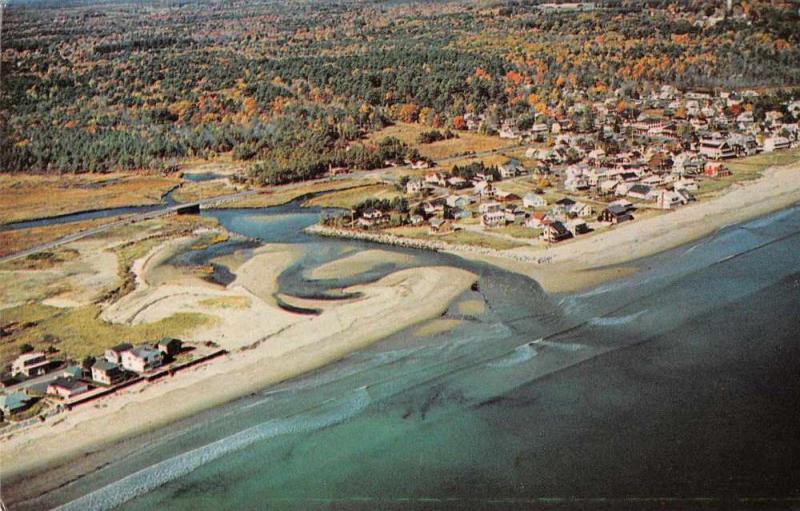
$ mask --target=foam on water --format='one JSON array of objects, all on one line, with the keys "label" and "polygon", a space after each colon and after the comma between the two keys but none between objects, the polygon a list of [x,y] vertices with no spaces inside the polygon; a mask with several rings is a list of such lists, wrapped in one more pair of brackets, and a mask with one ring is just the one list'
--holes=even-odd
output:
[{"label": "foam on water", "polygon": [[530,360],[535,357],[538,353],[530,342],[517,347],[510,355],[487,364],[489,367],[496,368],[509,368]]},{"label": "foam on water", "polygon": [[204,465],[218,459],[227,454],[244,448],[257,442],[282,435],[314,431],[340,423],[356,415],[365,409],[370,403],[370,397],[366,389],[362,387],[356,390],[352,398],[318,415],[306,414],[290,418],[284,418],[271,420],[161,462],[134,473],[106,486],[57,508],[64,511],[110,510],[136,497],[143,495],[172,480],[185,476]]},{"label": "foam on water", "polygon": [[364,360],[357,362],[351,366],[334,370],[329,369],[316,376],[303,378],[297,382],[289,385],[286,389],[281,389],[281,392],[305,390],[320,387],[376,368],[382,366],[392,364],[401,360],[406,359],[424,349],[424,347],[418,347],[377,353]]},{"label": "foam on water", "polygon": [[747,230],[752,229],[760,229],[771,225],[795,214],[796,212],[796,208],[789,208],[767,216],[742,224],[741,229]]},{"label": "foam on water", "polygon": [[647,311],[643,310],[629,315],[612,317],[596,317],[589,320],[589,324],[597,326],[617,326],[626,324],[632,322]]},{"label": "foam on water", "polygon": [[561,351],[571,352],[575,352],[586,349],[588,346],[578,343],[567,343],[555,342],[542,340],[538,340],[531,343],[534,344],[554,349]]}]

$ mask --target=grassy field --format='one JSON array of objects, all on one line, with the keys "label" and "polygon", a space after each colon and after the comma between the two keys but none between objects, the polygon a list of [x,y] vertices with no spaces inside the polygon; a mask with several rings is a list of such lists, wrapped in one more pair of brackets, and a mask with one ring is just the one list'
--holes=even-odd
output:
[{"label": "grassy field", "polygon": [[349,189],[329,192],[311,199],[304,204],[309,206],[332,207],[348,209],[365,200],[370,198],[379,199],[387,199],[391,200],[402,195],[394,186],[382,184],[372,184]]},{"label": "grassy field", "polygon": [[[0,325],[6,332],[0,344],[0,363],[5,364],[18,355],[21,346],[26,343],[43,350],[53,346],[59,353],[79,361],[87,355],[98,355],[107,347],[126,341],[136,343],[167,336],[179,337],[197,327],[207,324],[213,318],[200,314],[177,314],[152,324],[126,325],[108,323],[99,319],[100,303],[105,300],[118,298],[134,289],[134,275],[129,271],[133,262],[167,239],[186,235],[201,227],[209,229],[198,242],[198,246],[205,246],[227,240],[227,233],[210,229],[217,225],[216,219],[196,216],[170,216],[130,225],[92,236],[90,240],[102,240],[116,256],[116,269],[117,279],[99,288],[91,271],[65,268],[66,262],[78,257],[79,246],[62,248],[39,257],[6,263],[2,269],[49,270],[26,272],[32,280],[21,279],[24,285],[43,286],[40,294],[24,293],[25,289],[20,290],[19,297],[7,292],[0,318]],[[74,307],[52,307],[41,303],[42,299],[71,291],[80,291],[75,286],[83,286],[90,291],[89,299]],[[219,305],[236,306],[233,302]],[[45,280],[33,278],[40,274]]]},{"label": "grassy field", "polygon": [[156,204],[161,201],[161,196],[179,183],[179,179],[158,175],[118,174],[95,174],[52,176],[28,175],[0,175],[0,223],[5,223],[66,214],[89,210],[116,207]]},{"label": "grassy field", "polygon": [[189,202],[193,202],[208,198],[235,193],[240,189],[231,185],[227,179],[219,179],[215,180],[196,182],[186,181],[172,194],[172,198],[178,202],[184,203]]},{"label": "grassy field", "polygon": [[20,259],[13,260],[0,265],[0,269],[5,270],[40,270],[52,268],[63,262],[70,261],[77,259],[79,255],[79,251],[69,248],[60,248],[52,251],[39,252]]},{"label": "grassy field", "polygon": [[38,350],[45,350],[51,346],[59,350],[57,356],[66,356],[80,362],[87,355],[99,356],[107,348],[122,342],[138,343],[147,340],[156,340],[165,336],[179,337],[195,328],[208,324],[212,319],[201,314],[178,314],[154,323],[129,326],[109,323],[99,320],[99,306],[92,305],[75,308],[59,308],[36,304],[28,304],[3,310],[3,324],[17,323],[20,328],[6,338],[0,346],[0,363],[7,364],[19,354],[21,345],[28,343]]},{"label": "grassy field", "polygon": [[493,231],[499,233],[522,239],[536,239],[542,231],[539,229],[534,229],[521,225],[509,225],[493,229]]},{"label": "grassy field", "polygon": [[786,165],[800,160],[800,147],[790,150],[765,153],[728,161],[724,164],[730,169],[733,175],[721,178],[712,179],[708,178],[699,182],[697,196],[702,197],[708,197],[726,189],[734,183],[756,179],[768,168],[772,166]]},{"label": "grassy field", "polygon": [[456,244],[468,245],[499,250],[505,250],[525,246],[525,243],[517,243],[512,241],[465,230],[460,230],[445,234],[437,235],[430,234],[429,229],[425,227],[413,227],[406,226],[388,229],[387,232],[400,236],[412,238],[446,242]]},{"label": "grassy field", "polygon": [[284,204],[304,195],[360,186],[375,184],[375,181],[365,179],[355,178],[331,180],[317,181],[284,186],[235,201],[225,203],[219,206],[225,208],[257,208],[274,206]]},{"label": "grassy field", "polygon": [[496,136],[482,135],[474,132],[460,131],[455,132],[458,136],[457,138],[435,142],[430,144],[418,144],[417,139],[420,133],[433,129],[420,124],[404,123],[398,123],[392,126],[385,128],[370,135],[369,139],[374,142],[388,136],[393,136],[413,147],[417,148],[421,155],[436,160],[464,154],[470,151],[480,152],[503,148],[515,145],[516,141],[503,139]]},{"label": "grassy field", "polygon": [[47,242],[53,241],[67,235],[117,220],[121,217],[110,217],[71,223],[5,231],[0,232],[0,257],[18,252]]},{"label": "grassy field", "polygon": [[244,309],[248,307],[250,302],[248,298],[243,296],[226,296],[224,297],[207,298],[199,302],[199,305],[212,308],[229,309]]}]

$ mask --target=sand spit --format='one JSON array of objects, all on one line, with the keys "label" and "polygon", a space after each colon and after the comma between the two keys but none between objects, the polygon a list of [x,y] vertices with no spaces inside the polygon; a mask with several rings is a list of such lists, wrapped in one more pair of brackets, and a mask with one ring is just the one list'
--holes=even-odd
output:
[{"label": "sand spit", "polygon": [[383,264],[407,264],[413,260],[413,255],[374,249],[354,253],[354,254],[324,264],[308,272],[308,277],[316,280],[342,278],[350,278],[369,271]]},{"label": "sand spit", "polygon": [[[214,315],[219,319],[213,326],[191,336],[191,340],[212,339],[233,352],[212,362],[186,371],[174,377],[143,385],[137,385],[85,407],[79,407],[66,414],[3,439],[0,451],[0,474],[7,488],[13,488],[12,501],[32,497],[75,476],[71,461],[80,456],[83,463],[100,462],[113,451],[110,446],[278,382],[323,366],[369,344],[403,329],[440,316],[452,301],[471,286],[477,276],[464,270],[448,267],[422,267],[395,272],[373,283],[347,288],[345,292],[360,293],[359,298],[332,303],[317,316],[294,314],[281,309],[273,303],[276,277],[300,255],[289,246],[274,245],[255,251],[254,257],[237,269],[235,281],[226,287],[206,283],[153,286],[148,284],[147,273],[169,253],[179,248],[187,240],[174,240],[158,246],[134,265],[138,288],[105,310],[104,318],[111,321],[126,322],[152,321],[184,310]],[[236,298],[237,307],[224,307],[225,297],[246,297],[246,301]],[[23,476],[26,484],[18,484]]]}]

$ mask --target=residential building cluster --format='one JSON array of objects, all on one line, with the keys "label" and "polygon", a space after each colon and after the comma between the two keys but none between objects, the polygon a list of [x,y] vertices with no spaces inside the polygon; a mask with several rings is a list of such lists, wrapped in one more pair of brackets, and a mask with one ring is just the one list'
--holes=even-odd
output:
[{"label": "residential building cluster", "polygon": [[128,343],[123,343],[107,349],[100,359],[87,358],[83,366],[66,364],[65,362],[53,359],[43,352],[32,352],[19,355],[11,364],[11,378],[3,381],[4,390],[0,396],[0,408],[3,418],[12,418],[17,414],[24,411],[44,397],[60,404],[97,389],[109,388],[137,376],[145,375],[171,361],[186,348],[180,339],[164,338],[153,344],[142,344],[135,346]]},{"label": "residential building cluster", "polygon": [[[495,132],[501,137],[531,144],[524,154],[528,167],[514,157],[495,167],[473,166],[470,172],[455,168],[450,172],[431,170],[404,183],[404,191],[412,206],[407,220],[411,225],[428,225],[432,234],[458,229],[474,217],[485,230],[517,224],[540,230],[541,240],[555,242],[634,219],[637,210],[676,208],[694,201],[704,182],[732,176],[727,160],[795,148],[800,144],[800,101],[786,102],[778,109],[766,111],[757,120],[752,108],[759,98],[758,92],[726,93],[683,92],[666,85],[648,97],[623,102],[613,97],[603,102],[588,103],[577,101],[561,116],[537,118],[535,123],[525,123],[525,130],[512,118],[493,126],[483,115],[469,114],[464,117],[467,129]],[[369,211],[358,220],[358,226],[369,229],[388,225],[388,213]],[[523,191],[518,195],[507,190]]]}]

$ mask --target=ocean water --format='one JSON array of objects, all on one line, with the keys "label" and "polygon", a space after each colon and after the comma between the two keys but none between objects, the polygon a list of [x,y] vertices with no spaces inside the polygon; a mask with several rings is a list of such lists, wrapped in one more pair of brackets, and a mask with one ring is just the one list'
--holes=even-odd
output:
[{"label": "ocean water", "polygon": [[[452,264],[478,273],[478,289],[465,292],[462,299],[484,300],[486,312],[466,317],[456,329],[428,337],[405,330],[333,365],[185,421],[139,449],[37,500],[20,505],[21,509],[63,505],[63,509],[413,509],[648,508],[671,509],[759,506],[782,509],[800,505],[800,292],[800,209],[794,208],[738,226],[729,227],[704,240],[640,261],[641,273],[574,295],[548,295],[532,280],[442,254],[406,250],[416,258],[410,265]],[[297,294],[311,287],[314,295],[331,295],[346,282],[305,282],[304,270],[371,245],[316,238],[300,232],[323,212],[288,209],[210,212],[228,228],[267,241],[300,244],[306,255],[278,280],[283,291]],[[369,281],[397,268],[389,265],[360,278]],[[454,305],[444,316],[463,317]]]}]

